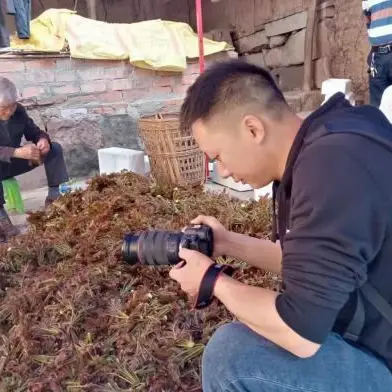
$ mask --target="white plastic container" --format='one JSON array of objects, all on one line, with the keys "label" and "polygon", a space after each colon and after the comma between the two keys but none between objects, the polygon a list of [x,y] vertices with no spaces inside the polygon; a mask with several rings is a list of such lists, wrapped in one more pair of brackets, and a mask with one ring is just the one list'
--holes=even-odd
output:
[{"label": "white plastic container", "polygon": [[210,173],[210,177],[211,181],[215,183],[229,188],[240,192],[252,191],[253,189],[250,185],[246,184],[238,183],[235,182],[232,177],[226,178],[222,178],[219,174],[216,165],[215,161],[213,165],[213,169]]},{"label": "white plastic container", "polygon": [[146,175],[145,153],[142,151],[123,148],[115,147],[108,148],[100,149],[98,151],[100,175],[107,174],[118,173],[124,170],[130,171],[142,175]]},{"label": "white plastic container", "polygon": [[270,184],[262,188],[255,189],[254,192],[254,199],[257,201],[261,200],[259,199],[268,195],[271,199],[272,197],[272,187],[273,183],[271,182]]},{"label": "white plastic container", "polygon": [[324,96],[324,100],[322,104],[329,100],[333,95],[339,92],[343,93],[348,101],[354,106],[355,104],[355,98],[353,92],[351,91],[352,87],[352,81],[349,79],[341,79],[334,78],[323,81],[321,89],[321,92]]},{"label": "white plastic container", "polygon": [[352,89],[352,81],[349,79],[344,79],[333,78],[326,80],[322,83],[321,92],[324,95],[332,95],[338,92],[342,92],[346,95],[350,93]]}]

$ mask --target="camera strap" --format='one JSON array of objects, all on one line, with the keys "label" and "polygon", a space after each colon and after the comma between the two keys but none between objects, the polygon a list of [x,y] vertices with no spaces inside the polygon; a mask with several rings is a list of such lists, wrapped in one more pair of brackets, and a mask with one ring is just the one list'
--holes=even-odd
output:
[{"label": "camera strap", "polygon": [[201,283],[194,307],[199,310],[208,307],[212,302],[214,298],[214,290],[217,279],[222,272],[228,274],[226,275],[232,276],[235,270],[230,265],[220,264],[215,263],[210,266],[205,273]]}]

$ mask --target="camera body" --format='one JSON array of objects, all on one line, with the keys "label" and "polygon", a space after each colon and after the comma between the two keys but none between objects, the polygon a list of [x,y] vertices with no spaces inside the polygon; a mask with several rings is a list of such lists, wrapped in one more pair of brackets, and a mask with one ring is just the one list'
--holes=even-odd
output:
[{"label": "camera body", "polygon": [[212,229],[206,225],[193,225],[185,228],[184,232],[176,232],[152,230],[143,232],[135,235],[127,234],[124,239],[122,247],[122,255],[126,263],[133,265],[138,264],[154,266],[177,265],[181,260],[179,257],[179,252],[181,248],[185,248],[197,251],[209,257],[213,254],[214,245]]}]

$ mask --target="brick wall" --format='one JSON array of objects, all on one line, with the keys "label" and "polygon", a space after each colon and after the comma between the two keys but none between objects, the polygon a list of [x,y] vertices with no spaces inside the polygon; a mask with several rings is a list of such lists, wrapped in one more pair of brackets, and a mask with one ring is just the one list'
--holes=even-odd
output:
[{"label": "brick wall", "polygon": [[[8,78],[16,84],[22,102],[37,125],[46,130],[52,138],[62,144],[71,176],[77,177],[94,174],[98,169],[97,149],[114,146],[138,149],[143,148],[137,129],[137,121],[141,115],[152,115],[158,112],[178,112],[186,91],[199,74],[199,66],[197,62],[191,62],[183,73],[174,73],[151,71],[133,67],[127,61],[108,61],[76,60],[63,57],[39,58],[17,57],[13,58],[0,58],[0,75]],[[228,57],[227,52],[207,57],[207,65]]]},{"label": "brick wall", "polygon": [[183,74],[179,73],[157,72],[135,68],[125,61],[103,61],[77,60],[66,58],[53,58],[31,59],[17,57],[12,59],[0,59],[0,75],[9,78],[16,84],[23,103],[30,108],[46,107],[55,104],[59,108],[85,108],[88,112],[95,113],[103,112],[125,114],[128,105],[136,101],[161,100],[168,106],[178,104],[185,91],[198,75],[198,63],[190,63]]}]

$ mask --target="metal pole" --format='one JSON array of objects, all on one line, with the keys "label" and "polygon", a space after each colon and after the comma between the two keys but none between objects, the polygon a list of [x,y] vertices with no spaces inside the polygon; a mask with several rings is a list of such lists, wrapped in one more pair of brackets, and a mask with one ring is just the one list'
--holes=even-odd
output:
[{"label": "metal pole", "polygon": [[[199,47],[199,68],[200,74],[204,72],[205,68],[204,48],[203,25],[202,4],[202,0],[195,0],[196,2],[196,14],[197,28]],[[205,170],[206,180],[208,179],[209,175],[209,160],[207,154],[206,156],[206,165]]]}]

